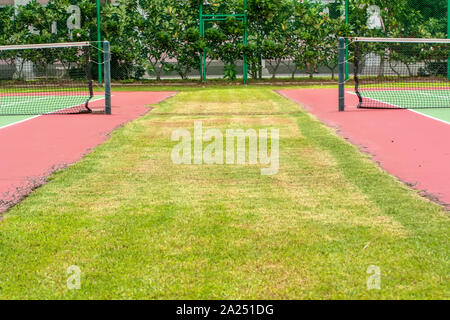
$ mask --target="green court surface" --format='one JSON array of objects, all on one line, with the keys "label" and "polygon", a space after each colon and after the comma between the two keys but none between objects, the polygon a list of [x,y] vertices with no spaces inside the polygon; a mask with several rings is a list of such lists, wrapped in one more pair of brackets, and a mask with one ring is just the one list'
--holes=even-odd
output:
[{"label": "green court surface", "polygon": [[12,125],[12,124],[27,120],[36,116],[0,116],[0,128],[3,128]]},{"label": "green court surface", "polygon": [[433,109],[423,109],[413,110],[417,112],[436,119],[439,120],[446,122],[449,124],[450,124],[450,108],[446,109],[442,109],[437,108]]},{"label": "green court surface", "polygon": [[383,103],[388,107],[391,106],[401,108],[414,109],[414,111],[422,114],[445,122],[450,123],[450,90],[398,90],[400,91],[392,90],[373,90],[361,89],[361,93],[363,98]]},{"label": "green court surface", "polygon": [[[0,97],[0,129],[14,124],[20,122],[28,120],[42,114],[58,113],[65,110],[75,112],[79,108],[80,110],[84,109],[84,104],[88,98],[87,96],[81,96],[68,95],[64,96],[10,96]],[[94,96],[96,97],[90,100],[91,102],[100,100],[104,98],[103,96]]]}]

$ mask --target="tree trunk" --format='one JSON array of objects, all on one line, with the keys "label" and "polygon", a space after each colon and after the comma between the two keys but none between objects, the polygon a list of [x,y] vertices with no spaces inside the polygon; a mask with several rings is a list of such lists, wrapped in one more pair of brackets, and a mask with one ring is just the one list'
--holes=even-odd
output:
[{"label": "tree trunk", "polygon": [[155,64],[155,69],[156,79],[157,81],[161,81],[161,77],[162,65],[161,68],[158,68]]},{"label": "tree trunk", "polygon": [[413,74],[410,67],[408,63],[405,63],[406,67],[408,71],[409,76],[412,77],[413,75]]},{"label": "tree trunk", "polygon": [[381,78],[384,76],[384,71],[385,61],[384,56],[380,56],[380,64],[378,72],[378,77]]},{"label": "tree trunk", "polygon": [[292,73],[292,75],[291,76],[293,81],[295,79],[295,75],[298,69],[298,67],[295,63],[295,67]]},{"label": "tree trunk", "polygon": [[261,54],[258,59],[259,60],[258,65],[258,78],[261,79],[262,79],[262,59]]},{"label": "tree trunk", "polygon": [[312,79],[313,77],[314,69],[311,63],[307,62],[306,64],[306,68],[308,75],[309,73],[309,78]]},{"label": "tree trunk", "polygon": [[256,40],[257,44],[257,48],[258,66],[257,65],[258,69],[257,74],[259,79],[262,79],[262,55],[260,51],[261,45],[261,41],[260,36],[261,35],[257,34],[257,38]]},{"label": "tree trunk", "polygon": [[277,72],[281,63],[281,59],[278,59],[273,71],[272,79],[275,79],[276,77]]}]

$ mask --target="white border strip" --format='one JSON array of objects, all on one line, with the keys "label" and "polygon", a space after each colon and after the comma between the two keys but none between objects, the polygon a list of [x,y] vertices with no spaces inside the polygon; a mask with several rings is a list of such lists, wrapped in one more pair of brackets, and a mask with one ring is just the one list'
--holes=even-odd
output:
[{"label": "white border strip", "polygon": [[58,43],[36,44],[14,45],[0,46],[0,51],[15,50],[34,49],[55,48],[79,47],[83,47],[90,46],[90,42],[68,42],[64,43]]},{"label": "white border strip", "polygon": [[354,38],[349,38],[352,40],[356,42],[370,42],[391,43],[435,43],[450,44],[450,39],[440,39],[432,38],[434,39],[418,38],[378,38],[360,37],[356,37]]},{"label": "white border strip", "polygon": [[407,110],[418,114],[431,119],[441,122],[445,124],[450,125],[450,122],[434,117],[423,113],[417,110],[409,109],[407,109]]},{"label": "white border strip", "polygon": [[[13,123],[0,127],[0,130],[17,125],[36,118],[41,116],[42,115],[38,115],[36,116],[32,116],[29,118],[19,121]],[[16,116],[19,117],[21,116]]]}]

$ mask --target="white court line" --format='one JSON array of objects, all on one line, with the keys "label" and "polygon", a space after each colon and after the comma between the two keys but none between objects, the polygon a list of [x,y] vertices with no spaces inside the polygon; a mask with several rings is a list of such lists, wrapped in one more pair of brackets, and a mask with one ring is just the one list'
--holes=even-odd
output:
[{"label": "white court line", "polygon": [[[0,106],[3,108],[4,107],[8,107],[13,106],[19,104],[28,103],[32,102],[32,101],[26,100],[25,101],[21,101],[8,104]],[[49,99],[48,98],[50,97],[43,97],[39,98],[33,99],[33,101],[37,100]]]},{"label": "white court line", "polygon": [[[389,103],[372,98],[370,98],[364,97],[364,98],[372,100],[379,102],[383,104],[388,104],[393,106],[394,107],[405,110],[410,111],[428,118],[450,125],[450,122],[425,114],[415,110],[406,108],[405,107],[401,107],[391,103]],[[347,93],[355,95],[357,95],[356,93],[349,91],[347,91]],[[386,110],[390,110],[388,109],[383,109]]]},{"label": "white court line", "polygon": [[[31,117],[20,121],[18,121],[13,123],[0,127],[0,130],[25,122],[39,117],[43,116],[45,115],[38,115],[34,116],[29,116]],[[99,101],[105,99],[105,97],[100,98],[91,100],[91,102],[94,102]],[[65,108],[63,109],[66,109],[78,106],[79,104]],[[110,96],[113,97],[113,96],[114,95]],[[20,117],[20,115],[17,116]],[[24,116],[26,116],[25,114]]]},{"label": "white court line", "polygon": [[[450,96],[445,96],[437,95],[421,92],[416,92],[412,90],[408,91],[411,92],[415,92],[413,93],[418,94],[433,97],[439,98],[450,99]],[[407,92],[401,91],[396,91],[384,90],[381,90],[377,91],[371,91],[374,92],[390,93],[393,92],[401,92],[405,94],[407,94]],[[369,98],[367,99],[371,99],[373,98]],[[375,100],[374,98],[373,100]]]},{"label": "white court line", "polygon": [[33,119],[38,117],[41,115],[36,115],[38,116],[32,116],[29,118],[19,121],[13,123],[0,127],[0,130],[16,125]]},{"label": "white court line", "polygon": [[406,109],[409,111],[419,114],[423,116],[437,121],[442,122],[446,124],[450,125],[450,122],[434,117],[420,112],[420,111],[413,110],[411,109]]},{"label": "white court line", "polygon": [[442,98],[446,99],[450,99],[450,97],[448,96],[442,96],[432,95],[425,93],[418,92],[418,94],[424,95],[432,97]]}]

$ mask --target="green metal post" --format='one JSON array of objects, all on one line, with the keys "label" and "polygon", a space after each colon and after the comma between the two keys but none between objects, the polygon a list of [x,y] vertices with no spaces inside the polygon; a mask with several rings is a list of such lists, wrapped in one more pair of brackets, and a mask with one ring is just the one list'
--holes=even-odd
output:
[{"label": "green metal post", "polygon": [[[447,38],[450,39],[450,0],[448,0],[447,7]],[[447,68],[447,75],[449,81],[450,79],[450,56],[448,57]]]},{"label": "green metal post", "polygon": [[102,81],[102,55],[101,51],[102,51],[101,23],[101,7],[100,0],[97,0],[97,30],[98,58],[98,79],[100,84]]},{"label": "green metal post", "polygon": [[345,50],[346,46],[345,42],[346,42],[344,38],[339,38],[339,62],[338,66],[339,74],[339,110],[340,112],[345,111]]},{"label": "green metal post", "polygon": [[[204,8],[203,1],[200,1],[199,20],[201,37],[205,40],[205,31],[207,22],[216,21],[225,21],[229,17],[234,17],[240,21],[244,22],[244,27],[243,44],[247,46],[248,40],[248,31],[247,8],[247,0],[243,0],[244,8],[244,14],[204,14]],[[206,83],[207,79],[206,72],[206,66],[207,52],[208,48],[205,48],[200,58],[200,72],[201,80]],[[248,80],[248,64],[246,55],[244,53],[243,60],[243,79],[245,85]]]},{"label": "green metal post", "polygon": [[[244,40],[243,38],[244,45],[245,47],[248,43],[248,35],[247,16],[247,0],[244,0]],[[247,58],[245,53],[244,52],[243,61],[243,80],[244,84],[247,84],[248,80],[248,71]]]},{"label": "green metal post", "polygon": [[[204,30],[203,11],[203,4],[204,3],[200,2],[199,25],[200,29],[200,33],[203,40],[204,40]],[[200,76],[202,83],[204,80],[204,66],[203,62],[204,54],[204,50],[201,54],[200,59]]]},{"label": "green metal post", "polygon": [[[348,62],[349,58],[349,42],[347,38],[345,41],[345,80],[348,81],[349,79],[349,66]],[[345,22],[348,26],[349,20],[349,0],[345,0]]]},{"label": "green metal post", "polygon": [[105,84],[105,113],[108,115],[112,114],[111,113],[111,73],[110,62],[111,58],[110,53],[110,45],[108,41],[104,41],[104,61],[105,69],[104,67],[105,76],[104,74]]}]

